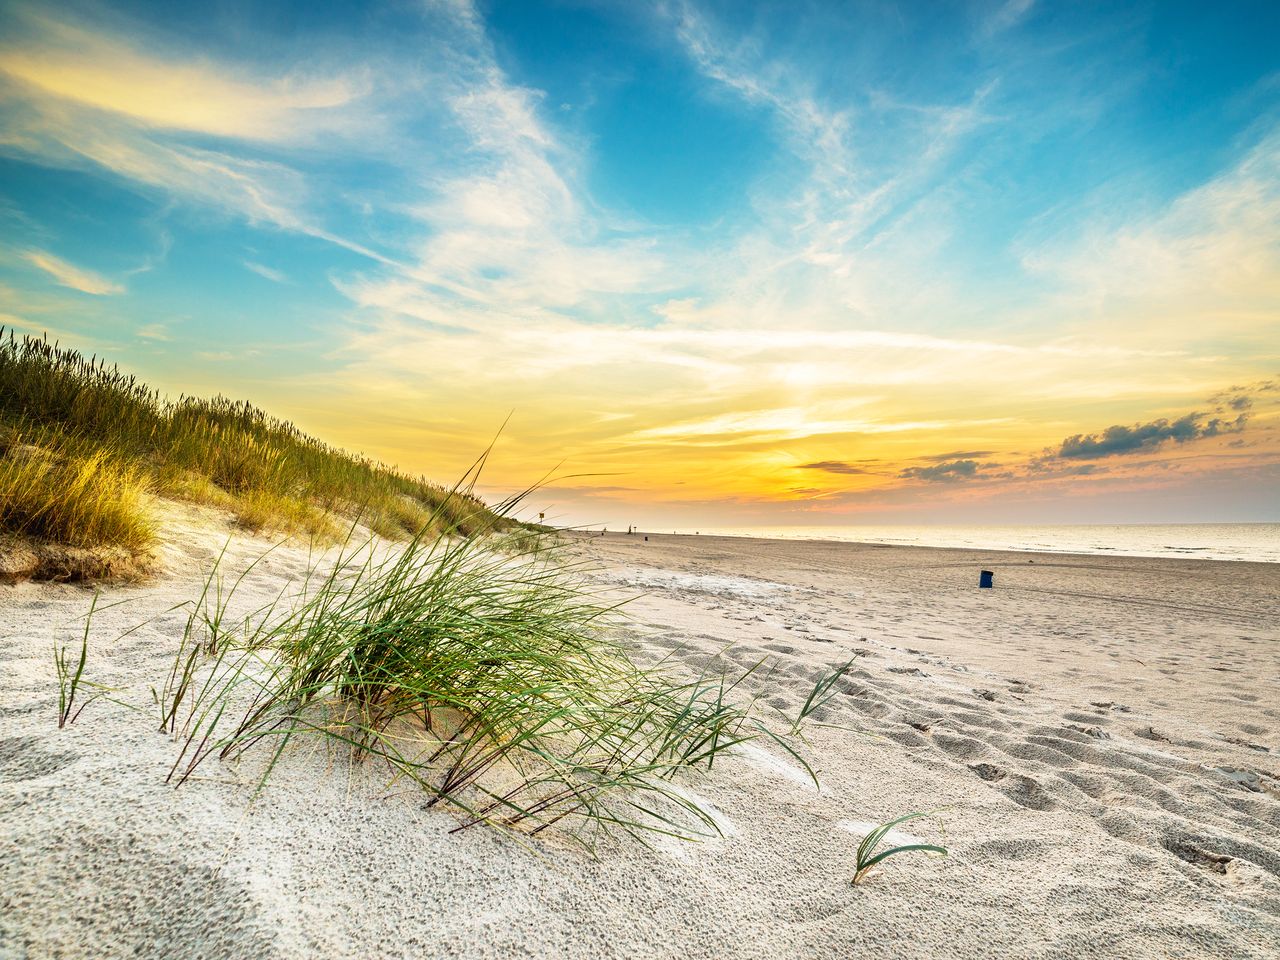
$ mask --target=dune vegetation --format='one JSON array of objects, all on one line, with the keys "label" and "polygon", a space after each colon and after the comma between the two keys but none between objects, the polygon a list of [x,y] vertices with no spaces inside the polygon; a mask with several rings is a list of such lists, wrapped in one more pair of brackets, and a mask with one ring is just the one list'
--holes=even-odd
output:
[{"label": "dune vegetation", "polygon": [[112,548],[137,557],[144,554],[156,535],[150,497],[181,499],[225,508],[243,528],[301,534],[333,543],[355,517],[385,537],[405,539],[431,526],[440,531],[464,533],[506,524],[473,495],[413,477],[324,443],[245,402],[182,396],[172,401],[106,361],[33,337],[18,337],[0,327],[0,533],[82,548]]},{"label": "dune vegetation", "polygon": [[115,462],[100,451],[82,455],[59,456],[45,447],[10,443],[0,464],[0,528],[74,546],[87,547],[112,545],[135,549],[147,547],[154,535],[154,526],[146,505],[147,478],[136,466]]},{"label": "dune vegetation", "polygon": [[654,832],[689,838],[717,833],[716,818],[680,781],[683,772],[712,767],[717,757],[748,740],[772,742],[814,775],[792,744],[792,732],[757,714],[757,700],[738,689],[754,668],[730,680],[721,669],[694,675],[671,661],[640,667],[612,637],[618,603],[590,588],[570,541],[534,536],[519,553],[505,552],[493,538],[420,536],[387,552],[372,544],[349,544],[311,571],[297,591],[246,617],[230,615],[237,588],[257,562],[228,582],[216,565],[190,612],[171,670],[153,692],[159,728],[179,743],[168,780],[178,786],[217,763],[256,758],[260,789],[290,761],[314,762],[313,751],[296,749],[317,738],[350,762],[384,769],[389,789],[422,791],[428,806],[452,811],[459,830],[481,824],[528,836],[551,827],[593,849],[598,836],[618,831],[641,837]]}]

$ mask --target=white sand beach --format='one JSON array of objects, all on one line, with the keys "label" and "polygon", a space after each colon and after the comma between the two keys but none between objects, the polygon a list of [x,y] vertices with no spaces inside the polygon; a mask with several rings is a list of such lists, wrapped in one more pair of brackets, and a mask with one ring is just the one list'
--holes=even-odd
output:
[{"label": "white sand beach", "polygon": [[[91,629],[87,675],[142,711],[99,700],[59,731],[52,644],[77,645],[92,593],[82,586],[27,583],[0,587],[0,958],[423,957],[1277,957],[1280,944],[1280,565],[653,535],[581,537],[577,549],[599,563],[598,581],[632,601],[623,641],[641,661],[669,655],[687,671],[764,665],[739,689],[792,714],[825,668],[857,659],[806,735],[820,791],[784,752],[753,745],[680,785],[714,808],[723,835],[694,843],[657,836],[647,847],[625,837],[603,845],[596,860],[549,834],[522,845],[486,827],[450,834],[457,821],[406,789],[387,790],[384,772],[350,765],[315,745],[295,752],[252,804],[253,771],[212,761],[178,790],[164,783],[177,746],[157,729],[147,693],[170,667],[185,617],[175,606],[194,597],[228,530],[214,512],[187,507],[168,520],[159,578],[103,592]],[[872,825],[917,810],[940,813],[903,826],[904,834],[950,848],[946,858],[914,853],[886,860],[861,886],[851,886],[857,842]],[[236,597],[245,610],[268,600],[307,568],[306,549],[282,546],[261,563]],[[236,534],[223,564],[232,571],[268,549],[271,541]],[[977,590],[979,569],[995,571],[995,590]]]}]

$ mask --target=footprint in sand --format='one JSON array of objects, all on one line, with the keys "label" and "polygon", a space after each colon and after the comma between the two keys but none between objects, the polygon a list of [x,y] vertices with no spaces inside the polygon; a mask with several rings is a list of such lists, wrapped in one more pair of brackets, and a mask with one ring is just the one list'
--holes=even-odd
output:
[{"label": "footprint in sand", "polygon": [[970,764],[969,768],[983,780],[989,782],[997,782],[1005,778],[1007,775],[1006,771],[992,764],[983,762],[985,763]]},{"label": "footprint in sand", "polygon": [[1204,870],[1223,875],[1227,873],[1228,865],[1232,863],[1234,858],[1226,855],[1213,853],[1199,847],[1187,840],[1175,837],[1166,837],[1161,839],[1161,845],[1180,859]]},{"label": "footprint in sand", "polygon": [[74,761],[74,755],[59,753],[50,753],[40,748],[38,737],[11,737],[0,741],[0,780],[16,782],[35,779],[57,771]]},{"label": "footprint in sand", "polygon": [[1075,731],[1096,739],[1111,739],[1111,734],[1101,727],[1096,725],[1090,726],[1082,726],[1073,724],[1069,724],[1067,729]]},{"label": "footprint in sand", "polygon": [[972,738],[943,733],[937,733],[934,738],[934,742],[944,751],[951,756],[961,759],[970,759],[978,757],[987,752],[987,745],[979,740]]},{"label": "footprint in sand", "polygon": [[1040,811],[1053,810],[1057,806],[1052,797],[1039,782],[1025,775],[1011,775],[1006,778],[1007,783],[1003,783],[1000,789],[1002,793],[1016,804],[1025,808]]},{"label": "footprint in sand", "polygon": [[1091,725],[1098,723],[1105,723],[1111,721],[1098,717],[1096,714],[1079,711],[1070,711],[1063,714],[1063,718],[1068,721],[1076,723]]},{"label": "footprint in sand", "polygon": [[1280,781],[1264,773],[1249,769],[1243,769],[1221,766],[1214,768],[1236,787],[1255,793],[1269,793],[1280,796]]},{"label": "footprint in sand", "polygon": [[1222,739],[1226,742],[1252,750],[1264,753],[1270,753],[1271,749],[1264,745],[1255,742],[1232,736],[1223,734]]}]

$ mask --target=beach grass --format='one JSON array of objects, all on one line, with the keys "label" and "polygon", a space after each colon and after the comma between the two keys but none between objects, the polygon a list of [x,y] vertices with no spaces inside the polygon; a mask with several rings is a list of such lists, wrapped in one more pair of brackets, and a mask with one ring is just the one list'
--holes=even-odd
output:
[{"label": "beach grass", "polygon": [[[238,589],[258,561],[227,582],[219,561],[193,603],[171,666],[152,691],[157,726],[179,743],[168,780],[185,783],[208,762],[260,757],[259,790],[302,741],[316,738],[355,762],[385,769],[388,789],[410,786],[457,817],[457,831],[484,824],[532,836],[558,824],[590,848],[601,831],[698,836],[717,832],[715,815],[678,781],[686,771],[711,768],[718,757],[747,741],[765,738],[797,757],[786,730],[772,730],[736,692],[743,680],[715,672],[690,677],[668,662],[641,668],[612,637],[619,604],[592,589],[569,543],[513,521],[520,495],[490,509],[471,493],[488,452],[449,490],[337,450],[244,403],[183,397],[173,402],[106,363],[37,338],[0,337],[0,471],[4,532],[78,545],[146,550],[155,535],[149,499],[174,496],[228,509],[243,528],[296,532],[338,543],[288,593],[247,616],[230,614]],[[71,723],[82,709],[88,628],[78,656],[55,649],[60,725]],[[824,703],[833,682],[824,677],[805,709]],[[365,529],[403,543],[360,537]]]},{"label": "beach grass", "polygon": [[82,547],[117,546],[132,550],[144,550],[154,540],[155,528],[148,506],[150,482],[139,467],[113,460],[101,450],[81,455],[58,456],[41,447],[11,443],[0,453],[0,530]]},{"label": "beach grass", "polygon": [[415,478],[324,443],[250,405],[222,397],[169,399],[105,361],[47,341],[0,330],[0,531],[80,546],[114,546],[137,552],[146,550],[155,532],[147,497],[159,496],[210,504],[232,511],[241,527],[302,534],[333,543],[352,518],[359,517],[380,535],[406,539],[433,525],[439,531],[465,533],[493,524],[494,516],[473,494]]},{"label": "beach grass", "polygon": [[83,701],[76,707],[77,697],[80,693],[88,656],[89,632],[94,612],[97,606],[98,596],[96,592],[87,615],[78,658],[73,662],[69,656],[66,645],[54,645],[54,665],[59,688],[58,711],[58,724],[59,730],[75,721],[83,710],[96,696]]},{"label": "beach grass", "polygon": [[853,885],[858,885],[865,881],[871,870],[888,858],[910,852],[925,852],[945,856],[949,853],[946,848],[936,844],[914,843],[901,844],[877,853],[879,846],[896,826],[911,820],[933,816],[931,813],[913,812],[899,817],[876,827],[868,832],[860,843],[857,852],[855,873],[852,881]]},{"label": "beach grass", "polygon": [[790,717],[782,711],[778,711],[788,725],[787,731],[790,736],[804,739],[804,728],[814,715],[820,714],[836,695],[839,689],[837,684],[853,667],[855,660],[851,660],[822,672],[794,717]]},{"label": "beach grass", "polygon": [[422,533],[395,547],[349,543],[295,591],[244,618],[226,613],[247,570],[227,584],[216,567],[190,609],[186,630],[165,682],[155,693],[161,727],[180,744],[168,779],[180,785],[209,763],[259,757],[259,789],[302,741],[319,738],[355,763],[380,765],[390,788],[422,791],[428,806],[452,810],[457,831],[482,824],[534,836],[555,825],[591,849],[600,833],[618,830],[642,837],[656,832],[686,837],[715,834],[716,818],[679,781],[683,772],[707,768],[738,743],[765,738],[789,750],[785,732],[771,731],[734,692],[737,684],[720,673],[686,676],[670,663],[640,668],[611,637],[619,615],[616,601],[592,591],[569,544],[545,537],[514,552],[500,539]]}]

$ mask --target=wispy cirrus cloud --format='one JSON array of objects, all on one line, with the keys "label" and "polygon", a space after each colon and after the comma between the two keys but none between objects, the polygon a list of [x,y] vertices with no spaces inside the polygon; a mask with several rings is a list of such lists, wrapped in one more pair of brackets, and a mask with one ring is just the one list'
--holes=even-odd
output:
[{"label": "wispy cirrus cloud", "polygon": [[732,414],[648,428],[626,435],[620,439],[634,441],[677,440],[688,443],[728,444],[748,439],[768,438],[775,440],[809,438],[826,434],[837,435],[872,435],[911,432],[934,432],[963,427],[985,426],[1000,422],[996,420],[934,420],[926,421],[855,419],[824,419],[809,408],[768,409],[754,413]]},{"label": "wispy cirrus cloud", "polygon": [[931,462],[937,462],[974,459],[982,459],[993,455],[996,451],[988,450],[968,450],[964,451],[952,451],[944,453],[923,456],[919,458]]},{"label": "wispy cirrus cloud", "polygon": [[998,33],[1013,28],[1028,16],[1036,4],[1036,0],[1005,0],[994,12],[987,17],[983,24],[983,31],[989,35]]},{"label": "wispy cirrus cloud", "polygon": [[143,339],[153,341],[168,341],[172,339],[171,331],[167,325],[162,323],[154,323],[141,326],[135,332],[136,336]]},{"label": "wispy cirrus cloud", "polygon": [[795,469],[814,470],[841,475],[864,475],[874,472],[861,465],[842,461],[822,461],[798,465]]},{"label": "wispy cirrus cloud", "polygon": [[295,149],[353,150],[378,141],[378,112],[368,110],[371,71],[362,66],[345,71],[313,65],[311,71],[249,70],[182,52],[167,54],[17,3],[6,11],[9,36],[0,46],[0,151],[53,166],[97,170],[152,189],[169,199],[219,210],[254,224],[317,237],[378,262],[389,262],[384,253],[326,226],[309,179],[295,164]]},{"label": "wispy cirrus cloud", "polygon": [[[1024,268],[1052,284],[1045,305],[1055,312],[1072,312],[1077,329],[1106,324],[1111,343],[1151,342],[1153,332],[1166,344],[1189,344],[1233,336],[1273,343],[1275,318],[1280,312],[1280,130],[1273,129],[1256,139],[1237,161],[1153,212],[1129,213],[1124,221],[1096,218],[1068,236],[1025,248],[1020,256]],[[1123,326],[1114,323],[1117,316],[1126,318]]]},{"label": "wispy cirrus cloud", "polygon": [[803,175],[786,177],[754,195],[758,221],[740,237],[730,259],[734,269],[714,271],[701,311],[706,323],[731,314],[738,322],[772,326],[782,312],[804,315],[815,328],[904,322],[933,300],[946,298],[945,276],[932,259],[953,228],[944,178],[961,174],[954,161],[957,149],[991,121],[986,103],[996,85],[988,79],[944,102],[919,102],[872,85],[838,104],[820,92],[810,64],[773,53],[765,36],[730,36],[710,15],[688,2],[673,6],[673,30],[693,63],[712,81],[775,115],[781,145],[802,164]]},{"label": "wispy cirrus cloud", "polygon": [[36,157],[51,165],[74,168],[92,167],[158,191],[162,196],[240,217],[249,223],[316,237],[378,262],[391,262],[387,256],[324,227],[321,218],[309,209],[312,193],[305,176],[285,162],[238,155],[229,149],[216,149],[157,140],[128,121],[117,118],[90,119],[76,111],[19,101],[4,112],[6,151],[27,157]]},{"label": "wispy cirrus cloud", "polygon": [[48,252],[39,250],[29,250],[22,254],[23,259],[53,278],[59,285],[95,296],[119,295],[125,292],[124,286],[97,273],[74,265]]},{"label": "wispy cirrus cloud", "polygon": [[284,272],[257,262],[246,260],[244,263],[245,268],[262,277],[275,283],[285,283],[289,282],[289,278]]},{"label": "wispy cirrus cloud", "polygon": [[352,133],[364,126],[360,111],[351,109],[370,89],[364,70],[336,76],[291,74],[281,76],[242,74],[189,57],[166,57],[144,52],[135,45],[29,9],[18,8],[18,16],[25,29],[0,46],[0,71],[10,83],[26,88],[27,99],[52,101],[115,114],[145,128],[187,131],[219,137],[293,143],[336,132]]},{"label": "wispy cirrus cloud", "polygon": [[466,159],[450,172],[436,174],[426,196],[403,208],[422,235],[411,245],[410,262],[389,276],[366,278],[342,287],[360,307],[441,322],[447,314],[448,324],[490,329],[501,323],[526,324],[530,317],[578,317],[602,299],[642,293],[650,296],[671,281],[663,278],[670,261],[651,238],[592,205],[580,180],[584,159],[540,117],[541,92],[510,81],[496,62],[493,48],[471,3],[448,4],[458,30],[470,39],[470,48],[455,54],[454,69],[442,96],[448,123],[463,137]]}]

